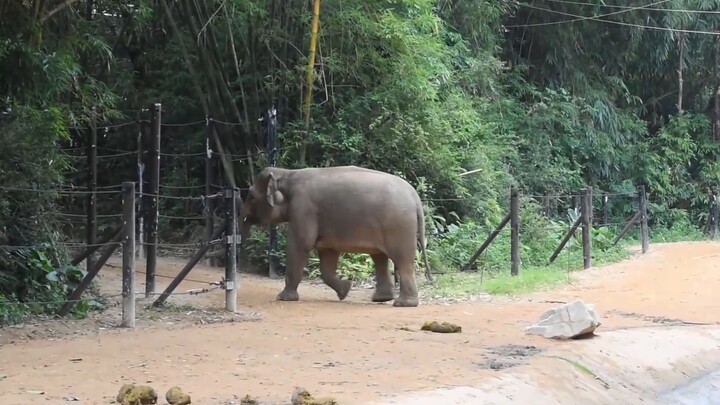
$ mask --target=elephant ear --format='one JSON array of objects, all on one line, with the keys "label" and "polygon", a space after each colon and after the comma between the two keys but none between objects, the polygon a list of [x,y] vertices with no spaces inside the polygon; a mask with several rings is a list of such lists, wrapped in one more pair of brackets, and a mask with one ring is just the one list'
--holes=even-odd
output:
[{"label": "elephant ear", "polygon": [[277,189],[277,180],[271,172],[269,175],[268,183],[266,191],[266,198],[269,205],[273,207],[277,204],[282,204],[284,200],[284,196],[283,196],[282,192]]}]

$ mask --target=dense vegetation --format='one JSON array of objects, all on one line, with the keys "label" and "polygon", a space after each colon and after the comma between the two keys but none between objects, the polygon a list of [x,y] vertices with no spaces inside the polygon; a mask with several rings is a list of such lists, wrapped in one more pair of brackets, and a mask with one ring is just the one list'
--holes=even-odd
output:
[{"label": "dense vegetation", "polygon": [[[0,108],[3,112],[0,149],[0,244],[27,248],[0,249],[0,301],[60,300],[83,273],[67,264],[67,248],[57,243],[75,228],[53,212],[85,212],[83,196],[61,199],[51,194],[13,190],[8,188],[55,190],[86,182],[85,163],[66,150],[85,147],[85,130],[94,116],[99,125],[135,120],[138,110],[160,101],[165,123],[200,121],[200,126],[163,127],[163,152],[190,155],[204,151],[205,116],[239,125],[218,124],[214,149],[251,157],[234,162],[225,179],[245,187],[252,172],[267,163],[257,117],[275,104],[279,113],[280,166],[291,167],[355,164],[400,174],[414,184],[427,202],[429,232],[443,235],[431,239],[432,261],[437,272],[455,270],[507,211],[509,186],[516,185],[527,195],[566,195],[588,185],[599,193],[632,193],[640,183],[650,191],[653,232],[659,236],[664,228],[692,234],[706,225],[710,193],[720,182],[720,71],[720,0],[619,1],[511,0],[323,0],[309,119],[302,113],[313,2],[294,0],[133,0],[0,0]],[[551,210],[542,200],[523,198],[523,266],[542,265],[573,216],[569,200],[552,199]],[[162,191],[198,195],[202,189],[176,189],[204,184],[202,155],[162,160]],[[136,179],[134,158],[102,160],[99,184],[109,186]],[[202,239],[202,222],[162,219],[163,240]],[[100,135],[100,146],[108,150],[135,150],[137,128],[131,124]],[[507,234],[480,260],[487,269],[506,269]],[[629,197],[611,198],[610,223],[623,222],[632,215],[635,202]],[[170,215],[199,215],[200,204],[164,200],[161,211]],[[250,258],[263,265],[266,234],[259,231],[249,243]],[[368,269],[365,257],[345,260],[342,270],[356,276]],[[119,213],[118,195],[100,197],[100,213]],[[606,247],[616,228],[597,229],[596,242]],[[472,175],[459,177],[460,172],[477,169]],[[0,318],[18,315],[5,309]]]}]

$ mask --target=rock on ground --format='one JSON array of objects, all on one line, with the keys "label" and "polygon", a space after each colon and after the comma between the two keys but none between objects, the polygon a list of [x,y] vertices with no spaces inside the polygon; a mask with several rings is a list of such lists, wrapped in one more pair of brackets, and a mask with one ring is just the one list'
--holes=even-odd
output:
[{"label": "rock on ground", "polygon": [[570,339],[593,333],[601,324],[601,320],[595,312],[593,306],[585,303],[581,300],[577,300],[549,310],[542,314],[539,321],[533,325],[526,328],[526,332],[531,334],[541,335],[547,338],[562,339]]}]

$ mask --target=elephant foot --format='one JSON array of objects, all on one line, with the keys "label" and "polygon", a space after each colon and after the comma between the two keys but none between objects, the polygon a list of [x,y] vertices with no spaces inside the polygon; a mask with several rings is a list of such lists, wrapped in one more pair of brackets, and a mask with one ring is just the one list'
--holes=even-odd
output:
[{"label": "elephant foot", "polygon": [[299,295],[297,291],[291,291],[283,290],[277,295],[276,299],[280,301],[299,301]]},{"label": "elephant foot", "polygon": [[339,284],[339,286],[338,290],[336,290],[337,295],[340,301],[344,300],[347,296],[348,295],[350,290],[351,290],[352,285],[351,281],[347,280],[341,280]]},{"label": "elephant foot", "polygon": [[396,307],[416,307],[420,304],[418,298],[399,297],[394,301],[393,306]]},{"label": "elephant foot", "polygon": [[393,300],[395,297],[392,288],[387,289],[386,288],[382,289],[376,289],[371,299],[373,303],[374,302],[387,302]]}]

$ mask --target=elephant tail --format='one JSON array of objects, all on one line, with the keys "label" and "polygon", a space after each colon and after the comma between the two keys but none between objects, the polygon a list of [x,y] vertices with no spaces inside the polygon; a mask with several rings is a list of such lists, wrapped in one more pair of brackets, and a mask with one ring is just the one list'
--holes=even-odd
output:
[{"label": "elephant tail", "polygon": [[419,201],[417,211],[418,233],[418,240],[420,245],[424,260],[425,268],[425,275],[427,280],[431,282],[433,281],[433,279],[426,249],[425,226],[423,207],[421,201]]}]

